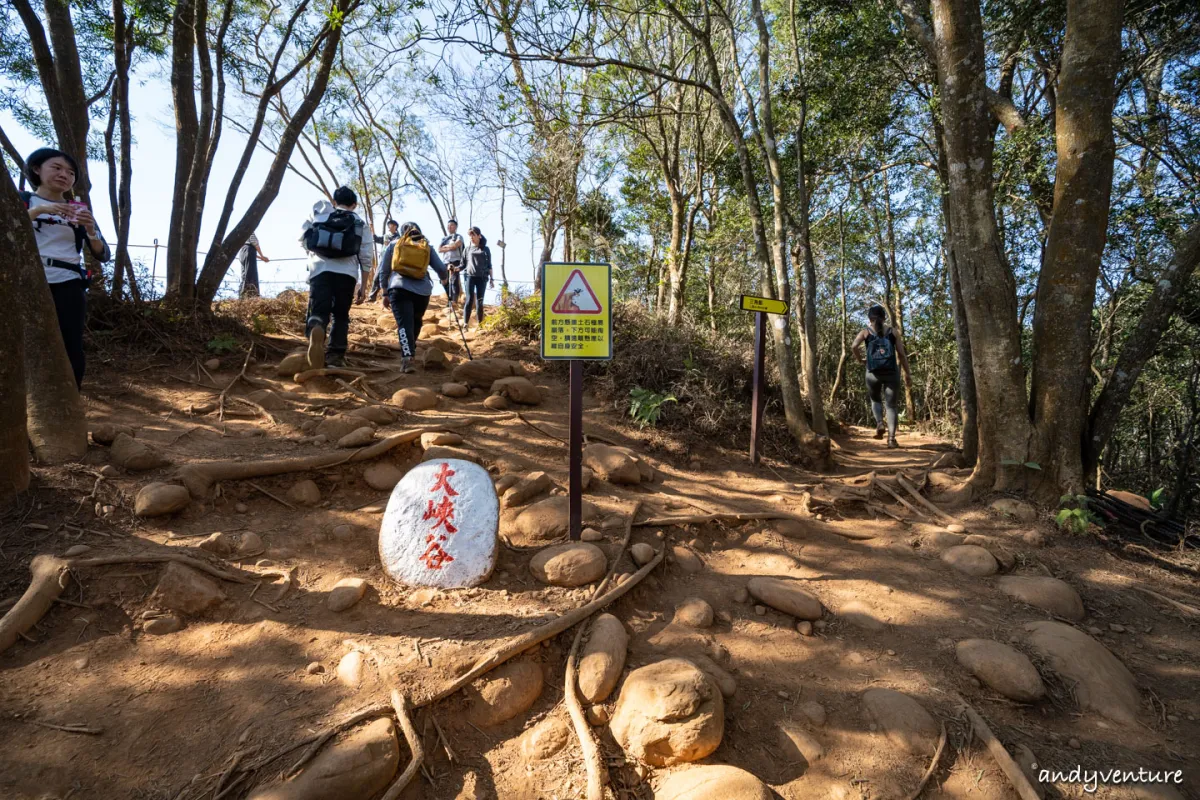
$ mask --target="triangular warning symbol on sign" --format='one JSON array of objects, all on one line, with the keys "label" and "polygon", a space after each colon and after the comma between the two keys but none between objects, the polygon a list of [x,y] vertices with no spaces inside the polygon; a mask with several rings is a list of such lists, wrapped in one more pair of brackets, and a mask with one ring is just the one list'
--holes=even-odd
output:
[{"label": "triangular warning symbol on sign", "polygon": [[551,307],[553,312],[559,314],[602,314],[602,309],[596,295],[580,270],[576,269],[570,275]]}]

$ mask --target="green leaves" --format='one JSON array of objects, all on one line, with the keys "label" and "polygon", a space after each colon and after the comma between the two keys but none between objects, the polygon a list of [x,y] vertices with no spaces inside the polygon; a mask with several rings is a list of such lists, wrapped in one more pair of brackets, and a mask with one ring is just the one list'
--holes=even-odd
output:
[{"label": "green leaves", "polygon": [[659,419],[664,405],[669,402],[677,402],[677,398],[672,395],[661,394],[641,387],[634,387],[630,392],[631,403],[630,408],[630,415],[642,428],[655,426]]}]

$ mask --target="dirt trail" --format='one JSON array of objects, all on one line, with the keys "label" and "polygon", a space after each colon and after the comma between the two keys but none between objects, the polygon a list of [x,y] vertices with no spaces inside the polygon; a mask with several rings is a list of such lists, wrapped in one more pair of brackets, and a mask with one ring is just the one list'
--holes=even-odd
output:
[{"label": "dirt trail", "polygon": [[[1049,680],[1050,697],[1028,706],[1005,699],[972,676],[954,657],[957,641],[983,637],[1025,648],[1025,624],[1052,618],[1001,593],[995,577],[973,577],[953,569],[938,556],[958,540],[939,519],[922,518],[868,482],[903,471],[915,480],[950,447],[932,438],[905,433],[891,452],[862,428],[837,436],[834,473],[816,476],[775,462],[753,470],[742,453],[683,444],[668,456],[593,396],[585,397],[588,433],[638,451],[657,467],[658,480],[631,488],[595,481],[587,495],[608,518],[641,501],[639,519],[725,512],[790,512],[805,520],[635,528],[633,541],[677,548],[665,564],[610,609],[631,632],[629,670],[671,654],[704,652],[737,682],[725,706],[724,739],[705,763],[734,764],[758,776],[784,798],[904,798],[915,788],[930,759],[898,750],[863,709],[862,692],[883,687],[907,693],[947,726],[950,744],[923,796],[965,798],[1016,796],[952,700],[956,692],[973,705],[1007,746],[1026,745],[1045,768],[1184,769],[1184,790],[1200,779],[1200,644],[1193,626],[1130,588],[1139,584],[1185,600],[1194,586],[1186,577],[1117,559],[1094,543],[1055,532],[1046,520],[1018,524],[980,505],[953,511],[968,533],[995,537],[1013,556],[1009,574],[1059,576],[1079,592],[1088,615],[1080,623],[1132,670],[1142,693],[1137,723],[1118,724],[1077,708],[1071,685]],[[545,587],[529,574],[530,549],[504,546],[493,578],[475,590],[415,591],[390,583],[379,567],[375,541],[387,492],[370,488],[362,477],[367,464],[345,464],[310,473],[220,484],[219,493],[170,516],[141,521],[131,513],[140,486],[172,477],[174,466],[98,479],[111,458],[109,447],[92,446],[83,466],[41,471],[32,501],[0,527],[0,601],[23,592],[32,555],[86,545],[90,556],[173,550],[218,560],[194,546],[211,532],[256,533],[265,550],[229,560],[251,571],[294,570],[294,585],[278,600],[278,586],[222,584],[227,599],[167,636],[145,631],[161,566],[129,565],[85,570],[38,626],[0,658],[0,798],[211,798],[218,777],[237,751],[256,757],[284,748],[364,705],[385,702],[392,685],[415,697],[431,695],[493,645],[584,602],[591,590]],[[223,459],[257,460],[320,453],[334,444],[313,444],[311,429],[325,409],[347,411],[365,404],[322,378],[299,387],[274,373],[276,361],[301,340],[276,336],[277,352],[257,348],[260,361],[246,370],[261,386],[237,384],[231,392],[243,396],[269,383],[287,401],[269,417],[235,401],[225,416],[187,413],[211,405],[242,366],[242,356],[226,355],[210,379],[195,363],[162,355],[97,366],[86,385],[89,426],[126,425],[177,465]],[[585,780],[578,741],[548,760],[532,761],[520,751],[520,734],[550,714],[563,715],[563,674],[574,631],[568,631],[523,657],[542,666],[547,684],[530,710],[487,730],[469,723],[461,692],[431,711],[458,757],[451,763],[425,711],[415,718],[425,741],[426,769],[404,798],[565,798],[582,796]],[[473,354],[520,359],[545,399],[515,415],[485,410],[481,390],[427,412],[405,412],[380,435],[451,417],[491,415],[464,432],[465,445],[498,475],[545,470],[561,493],[566,477],[566,388],[518,343],[470,334]],[[350,367],[374,368],[367,385],[390,392],[410,385],[438,389],[449,377],[445,368],[400,375],[392,328],[374,326],[382,308],[355,308]],[[811,631],[793,617],[745,599],[750,578],[801,578],[827,610]],[[605,727],[596,728],[618,797],[649,798],[655,772],[626,760]],[[823,758],[797,759],[785,751],[777,729],[798,722],[820,743]],[[361,577],[371,585],[364,600],[343,613],[327,609],[327,592],[345,577]],[[702,597],[717,613],[712,627],[696,630],[670,624],[677,604]],[[353,648],[367,653],[363,684],[352,690],[333,677],[340,659]],[[303,479],[315,480],[322,498],[313,508],[292,509],[279,502]],[[420,446],[403,446],[382,459],[403,470],[420,461]],[[95,736],[47,728],[34,722],[102,728]],[[620,530],[606,527],[602,549],[615,554]],[[1135,796],[1127,789],[1102,788],[1097,796]],[[267,779],[291,761],[286,758],[258,776]],[[245,797],[249,780],[227,797]]]}]

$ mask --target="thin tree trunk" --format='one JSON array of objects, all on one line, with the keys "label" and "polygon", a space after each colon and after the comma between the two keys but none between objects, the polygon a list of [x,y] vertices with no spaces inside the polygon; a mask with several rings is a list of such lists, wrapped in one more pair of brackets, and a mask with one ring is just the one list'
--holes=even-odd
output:
[{"label": "thin tree trunk", "polygon": [[1161,338],[1200,261],[1200,222],[1194,222],[1183,235],[1172,258],[1157,281],[1134,330],[1128,335],[1117,359],[1091,411],[1084,450],[1085,473],[1091,475],[1097,468],[1100,456],[1112,435],[1121,413],[1148,360],[1152,357]]},{"label": "thin tree trunk", "polygon": [[[906,335],[904,316],[904,296],[903,285],[898,271],[896,255],[896,242],[894,228],[894,218],[887,168],[882,170],[886,228],[888,265],[890,276],[893,327],[897,330],[903,339]],[[905,408],[914,422],[918,419],[910,376],[906,375],[904,380]]]},{"label": "thin tree trunk", "polygon": [[[29,486],[30,477],[26,420],[26,397],[27,387],[25,377],[23,319],[19,313],[0,314],[0,385],[5,389],[0,394],[0,510]],[[8,173],[4,170],[4,177],[0,181],[0,215],[8,242],[6,257],[0,263],[0,302],[6,309],[17,309],[22,294],[23,272],[39,262],[26,210]]]},{"label": "thin tree trunk", "polygon": [[849,333],[846,286],[846,250],[843,209],[839,208],[838,216],[839,250],[840,255],[839,264],[841,314],[840,327],[840,353],[833,384],[829,396],[828,405],[832,408],[836,400],[837,393],[843,379],[848,354],[847,345]]},{"label": "thin tree trunk", "polygon": [[508,293],[508,283],[506,273],[506,250],[507,242],[505,222],[506,176],[505,170],[499,170],[500,184],[500,227],[501,231],[500,244],[501,257],[500,262],[501,281],[502,293]]},{"label": "thin tree trunk", "polygon": [[1033,335],[1035,355],[1031,393],[1032,413],[1037,439],[1033,456],[1041,463],[1047,496],[1084,491],[1082,453],[1090,394],[1091,334],[1096,282],[1107,233],[1115,149],[1111,116],[1116,96],[1115,79],[1120,62],[1123,0],[1070,0],[1058,83],[1056,125],[1057,159],[1053,209],[1038,286]]},{"label": "thin tree trunk", "polygon": [[188,195],[188,184],[196,154],[199,128],[194,89],[195,73],[194,59],[196,3],[205,0],[178,0],[173,21],[172,35],[171,83],[175,115],[176,135],[174,188],[167,243],[166,294],[186,300],[194,296],[196,261],[195,242],[186,238],[184,233],[185,217],[190,215],[186,203]]}]

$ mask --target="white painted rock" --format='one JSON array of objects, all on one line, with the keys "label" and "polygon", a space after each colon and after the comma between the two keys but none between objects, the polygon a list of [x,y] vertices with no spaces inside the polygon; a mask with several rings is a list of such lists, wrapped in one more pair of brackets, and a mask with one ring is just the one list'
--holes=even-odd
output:
[{"label": "white painted rock", "polygon": [[547,547],[535,554],[530,562],[530,570],[540,582],[552,585],[567,587],[577,587],[597,580],[604,575],[607,567],[606,558],[602,550],[593,544],[578,542]]},{"label": "white painted rock", "polygon": [[1085,615],[1083,603],[1078,593],[1068,584],[1061,580],[1046,576],[1002,576],[997,581],[997,587],[1006,594],[1027,604],[1072,621],[1081,621]]},{"label": "white painted rock", "polygon": [[956,657],[960,664],[967,668],[982,682],[1006,697],[1019,702],[1033,702],[1045,695],[1045,687],[1038,672],[1026,655],[1006,644],[988,639],[969,639],[958,642],[956,646]]},{"label": "white painted rock", "polygon": [[1104,645],[1082,632],[1066,624],[1052,621],[1044,621],[1027,624],[1029,646],[1049,662],[1052,669],[1074,686],[1073,692],[1081,708],[1094,711],[1115,722],[1131,725],[1136,723],[1141,701],[1134,676]]},{"label": "white painted rock", "polygon": [[964,544],[952,547],[944,551],[940,559],[960,572],[977,577],[981,577],[994,574],[998,571],[999,566],[994,556],[986,549],[977,545],[968,545]]},{"label": "white painted rock", "polygon": [[388,462],[376,462],[367,467],[363,473],[363,479],[373,489],[384,491],[391,491],[404,476],[404,470]]},{"label": "white painted rock", "polygon": [[406,585],[448,588],[477,586],[487,579],[496,564],[499,504],[490,475],[481,466],[459,458],[425,462],[413,467],[393,489],[380,528],[379,551],[384,571],[394,580]]},{"label": "white painted rock", "polygon": [[737,767],[719,764],[688,767],[673,772],[660,779],[653,793],[654,800],[772,800],[776,795],[760,780],[752,774]]}]

